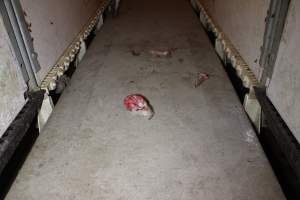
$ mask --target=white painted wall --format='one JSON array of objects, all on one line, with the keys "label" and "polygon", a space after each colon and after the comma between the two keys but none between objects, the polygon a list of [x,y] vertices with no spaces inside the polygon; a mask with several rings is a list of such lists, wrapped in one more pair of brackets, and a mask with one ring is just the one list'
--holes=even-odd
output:
[{"label": "white painted wall", "polygon": [[21,73],[18,69],[18,63],[12,49],[11,44],[3,23],[2,17],[0,15],[0,96],[1,94],[0,101],[0,138],[7,128],[19,112],[24,105],[25,104],[24,93],[26,90],[26,85],[21,77]]},{"label": "white painted wall", "polygon": [[26,19],[28,23],[31,23],[31,27],[34,47],[36,52],[38,53],[38,58],[42,69],[37,73],[38,82],[42,81],[45,76],[65,50],[73,40],[97,9],[100,4],[100,0],[20,0],[22,7],[26,14]]},{"label": "white painted wall", "polygon": [[[270,99],[300,143],[300,53],[300,34],[300,0],[292,0],[285,28],[281,42],[279,51],[274,71],[267,93]],[[271,0],[253,0],[249,1],[243,0],[199,0],[207,9],[209,13],[214,20],[221,28],[237,48],[258,78],[259,78],[260,68],[258,61],[261,53],[260,49],[263,44],[263,40],[265,25],[265,20],[269,6]]]},{"label": "white painted wall", "polygon": [[268,88],[267,93],[272,102],[300,143],[300,11],[300,0],[292,0],[289,10],[288,16],[283,35],[280,45],[278,56],[276,62],[273,75],[270,84]]},{"label": "white painted wall", "polygon": [[222,30],[229,38],[235,46],[239,51],[254,73],[259,79],[260,68],[259,64],[259,60],[261,52],[260,49],[263,44],[264,35],[265,27],[265,19],[267,15],[267,11],[269,7],[270,0],[203,0],[199,0],[207,9],[209,13],[216,23],[220,26]]}]

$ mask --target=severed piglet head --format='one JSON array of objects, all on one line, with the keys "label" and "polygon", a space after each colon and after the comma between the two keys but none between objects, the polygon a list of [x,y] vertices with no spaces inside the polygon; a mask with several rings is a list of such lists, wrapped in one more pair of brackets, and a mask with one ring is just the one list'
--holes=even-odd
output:
[{"label": "severed piglet head", "polygon": [[133,114],[147,117],[150,121],[154,115],[154,112],[152,107],[149,102],[143,95],[137,94],[127,96],[124,100],[124,104],[125,108]]}]

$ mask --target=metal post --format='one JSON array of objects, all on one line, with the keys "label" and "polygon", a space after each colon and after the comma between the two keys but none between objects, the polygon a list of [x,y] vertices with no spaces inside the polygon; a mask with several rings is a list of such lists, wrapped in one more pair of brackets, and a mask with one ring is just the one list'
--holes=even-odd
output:
[{"label": "metal post", "polygon": [[20,27],[17,19],[16,16],[11,0],[3,0],[5,1],[0,1],[0,8],[1,14],[3,17],[4,23],[8,31],[9,35],[11,41],[17,57],[17,59],[21,68],[22,74],[24,79],[28,84],[29,90],[32,91],[38,89],[38,86],[35,74],[35,71],[33,70],[32,63],[29,56],[27,49],[25,45]]}]

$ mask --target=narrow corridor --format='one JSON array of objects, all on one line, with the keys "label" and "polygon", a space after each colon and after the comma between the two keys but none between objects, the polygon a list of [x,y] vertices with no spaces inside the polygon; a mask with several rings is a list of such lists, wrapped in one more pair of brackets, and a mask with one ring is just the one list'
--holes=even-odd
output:
[{"label": "narrow corridor", "polygon": [[[72,78],[70,86],[66,89],[58,103],[52,116],[37,141],[7,196],[7,200],[126,200],[173,200],[177,199],[188,200],[247,200],[275,200],[284,199],[281,189],[234,90],[206,34],[187,0],[153,0],[149,1],[131,0],[124,0],[118,17],[109,16],[105,24],[94,40],[85,57]],[[149,99],[156,113],[152,121],[131,115],[123,108],[123,100],[128,94],[141,93]],[[196,89],[193,85],[194,76],[199,72],[208,73],[211,77]],[[150,54],[150,50],[171,50],[172,56],[158,58]]]}]

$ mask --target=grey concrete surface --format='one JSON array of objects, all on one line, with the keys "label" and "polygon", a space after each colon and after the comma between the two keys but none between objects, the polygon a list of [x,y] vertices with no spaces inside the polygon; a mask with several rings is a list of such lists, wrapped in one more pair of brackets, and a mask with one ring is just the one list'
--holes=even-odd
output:
[{"label": "grey concrete surface", "polygon": [[[120,15],[115,18],[109,18],[95,39],[88,52],[75,74],[70,85],[63,94],[53,114],[19,174],[7,197],[7,200],[61,200],[80,200],[84,199],[95,200],[173,200],[177,199],[186,200],[204,199],[209,200],[274,200],[285,199],[271,168],[258,142],[239,101],[210,43],[188,1],[182,0],[148,1],[124,0],[121,5]],[[142,93],[150,100],[156,112],[155,117],[151,120],[133,116],[124,109],[122,103],[124,96],[133,93]],[[193,77],[198,72],[208,72],[212,77],[198,88],[193,88]],[[156,58],[149,54],[149,50],[166,48],[173,49],[172,57],[167,58]],[[139,57],[132,55],[131,50],[140,51]]]},{"label": "grey concrete surface", "polygon": [[300,117],[300,108],[299,104],[300,100],[300,78],[299,80],[300,73],[300,69],[299,67],[300,63],[299,50],[300,42],[299,38],[300,26],[300,13],[296,11],[300,10],[300,1],[292,0],[290,5],[289,12],[287,18],[285,27],[280,45],[277,59],[275,65],[273,75],[270,82],[267,92],[270,99],[297,139],[300,143],[300,125],[299,121]]}]

